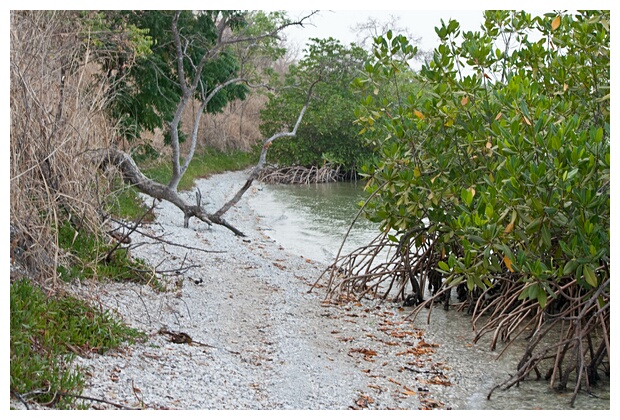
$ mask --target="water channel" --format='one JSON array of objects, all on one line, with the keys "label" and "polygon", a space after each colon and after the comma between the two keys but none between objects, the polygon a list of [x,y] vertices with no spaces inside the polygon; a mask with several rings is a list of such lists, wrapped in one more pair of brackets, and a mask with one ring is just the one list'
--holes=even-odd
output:
[{"label": "water channel", "polygon": [[[526,343],[515,343],[500,359],[496,359],[502,348],[490,352],[488,342],[483,339],[476,344],[472,342],[473,331],[468,318],[461,313],[434,308],[428,324],[425,311],[415,320],[416,326],[425,329],[427,339],[439,344],[436,355],[452,367],[452,382],[458,386],[445,387],[443,393],[436,396],[451,402],[451,408],[480,410],[487,409],[568,409],[573,388],[564,393],[551,392],[546,381],[530,381],[508,390],[496,390],[489,401],[486,397],[490,389],[507,378],[515,369]],[[297,185],[259,185],[261,191],[250,200],[250,205],[258,215],[262,217],[266,227],[266,234],[279,243],[290,252],[328,264],[332,263],[342,243],[343,238],[359,209],[358,203],[366,199],[361,183],[335,183],[331,184]],[[597,386],[593,391],[597,398],[580,393],[575,403],[575,410],[610,410],[610,385],[607,377],[605,383]],[[343,254],[370,242],[378,233],[377,226],[361,217],[355,224],[343,248]]]}]

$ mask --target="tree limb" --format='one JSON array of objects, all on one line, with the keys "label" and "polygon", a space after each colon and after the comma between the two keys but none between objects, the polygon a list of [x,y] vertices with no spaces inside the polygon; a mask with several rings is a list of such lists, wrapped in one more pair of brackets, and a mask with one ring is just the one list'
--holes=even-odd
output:
[{"label": "tree limb", "polygon": [[243,195],[249,188],[260,173],[266,162],[267,151],[274,140],[283,137],[293,137],[296,135],[297,131],[309,104],[314,86],[321,80],[315,80],[310,86],[305,103],[299,115],[296,123],[292,131],[288,132],[280,132],[265,140],[263,144],[258,164],[255,166],[243,187],[236,193],[234,197],[221,207],[212,217],[219,219],[233,206],[237,204]]}]

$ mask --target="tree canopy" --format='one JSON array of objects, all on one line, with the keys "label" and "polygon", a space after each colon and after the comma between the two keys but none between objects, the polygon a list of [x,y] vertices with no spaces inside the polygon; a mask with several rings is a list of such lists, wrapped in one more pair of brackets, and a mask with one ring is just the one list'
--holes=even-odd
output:
[{"label": "tree canopy", "polygon": [[[255,67],[250,60],[257,57],[267,57],[272,61],[284,52],[276,38],[264,36],[289,21],[282,12],[205,11],[182,11],[178,14],[174,11],[151,10],[147,11],[124,11],[90,12],[85,14],[93,30],[94,53],[102,55],[103,79],[109,87],[107,93],[110,100],[109,112],[112,120],[117,121],[118,130],[121,135],[130,140],[139,138],[144,131],[162,129],[169,143],[171,134],[169,124],[173,120],[183,93],[179,87],[181,82],[176,56],[178,46],[175,42],[175,33],[171,29],[175,19],[183,55],[183,75],[189,83],[198,76],[198,87],[191,98],[200,102],[212,94],[203,112],[218,113],[230,102],[237,99],[244,100],[250,91],[246,83],[239,82],[222,85],[231,80],[242,77],[247,81],[256,81]],[[179,141],[184,142],[192,127],[179,130]],[[110,37],[109,33],[117,33],[118,37]],[[200,63],[206,57],[206,62]]]},{"label": "tree canopy", "polygon": [[[610,15],[608,11],[583,11],[574,15],[551,13],[536,18],[525,12],[487,11],[481,32],[462,32],[457,21],[442,22],[436,31],[442,43],[433,52],[433,59],[415,77],[421,89],[406,95],[394,95],[399,75],[406,73],[415,50],[404,36],[389,33],[375,40],[374,60],[365,67],[365,74],[354,82],[365,98],[357,116],[357,124],[380,158],[364,169],[369,192],[378,191],[366,209],[369,217],[377,222],[404,255],[412,252],[409,275],[422,279],[433,269],[444,275],[448,287],[463,284],[478,301],[473,311],[482,326],[475,326],[479,335],[495,330],[493,342],[524,333],[526,323],[537,319],[535,331],[542,336],[558,322],[564,325],[563,345],[531,353],[540,338],[534,339],[512,383],[519,381],[548,354],[557,354],[557,363],[547,375],[564,387],[571,370],[576,369],[579,387],[583,372],[593,382],[601,355],[607,351],[608,340],[599,338],[588,363],[581,345],[597,327],[609,332],[610,246]],[[562,360],[569,348],[579,352],[578,366]]]},{"label": "tree canopy", "polygon": [[306,99],[307,87],[316,80],[321,81],[315,86],[313,96],[303,122],[295,139],[281,140],[273,145],[270,151],[271,158],[283,165],[321,166],[326,163],[330,163],[347,171],[354,171],[369,157],[370,149],[364,145],[357,134],[358,130],[353,124],[355,109],[361,97],[350,88],[351,81],[359,75],[368,56],[365,50],[352,44],[348,48],[333,38],[328,39],[312,39],[306,49],[304,58],[298,64],[292,64],[284,78],[283,87],[276,93],[271,94],[269,102],[261,114],[261,131],[265,136],[287,125],[292,121]]}]

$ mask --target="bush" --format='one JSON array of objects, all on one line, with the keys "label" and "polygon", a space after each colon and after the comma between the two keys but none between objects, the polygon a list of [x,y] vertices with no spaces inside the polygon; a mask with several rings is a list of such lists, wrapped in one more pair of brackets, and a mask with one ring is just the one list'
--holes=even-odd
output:
[{"label": "bush", "polygon": [[[536,332],[543,336],[554,323],[564,323],[568,344],[558,351],[558,365],[550,369],[549,378],[560,378],[559,388],[565,386],[571,369],[579,373],[578,387],[584,371],[592,381],[601,355],[607,352],[605,340],[598,337],[598,351],[591,350],[589,363],[581,352],[579,367],[567,362],[562,369],[562,361],[569,348],[586,339],[599,326],[609,336],[610,113],[609,11],[585,11],[574,16],[553,14],[533,18],[525,12],[487,11],[482,32],[461,33],[458,22],[451,20],[435,29],[442,42],[416,78],[423,90],[404,99],[391,96],[385,87],[406,69],[415,51],[404,37],[389,34],[376,40],[375,62],[366,66],[366,73],[355,85],[369,94],[358,115],[358,122],[382,158],[366,170],[370,192],[382,189],[369,208],[369,218],[382,223],[382,230],[398,232],[390,238],[432,264],[414,266],[441,271],[450,287],[465,283],[475,297],[496,290],[495,305],[476,306],[476,314],[492,314],[477,334],[496,329],[492,346],[498,338],[508,339],[525,331],[517,327],[532,315],[539,321]],[[514,382],[519,381],[545,357],[529,354],[523,361]],[[414,250],[423,247],[430,250],[421,257]]]}]

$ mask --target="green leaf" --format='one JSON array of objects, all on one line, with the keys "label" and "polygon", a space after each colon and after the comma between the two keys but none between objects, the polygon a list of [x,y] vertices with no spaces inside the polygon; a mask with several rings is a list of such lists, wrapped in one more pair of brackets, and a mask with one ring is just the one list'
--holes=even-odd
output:
[{"label": "green leaf", "polygon": [[585,278],[586,282],[592,286],[592,287],[596,287],[598,284],[598,280],[593,269],[592,269],[591,265],[587,264],[583,266],[583,271]]},{"label": "green leaf", "polygon": [[449,272],[450,270],[450,268],[447,263],[443,261],[439,261],[438,264],[439,268],[445,272]]},{"label": "green leaf", "polygon": [[493,207],[490,203],[486,205],[485,210],[485,214],[489,219],[492,218],[492,217],[494,213]]},{"label": "green leaf", "polygon": [[551,247],[551,236],[548,227],[544,223],[541,228],[541,235],[543,243],[549,248]]},{"label": "green leaf", "polygon": [[547,298],[548,296],[546,292],[543,288],[539,288],[537,296],[539,305],[542,307],[540,308],[545,308],[547,302]]},{"label": "green leaf", "polygon": [[473,197],[471,190],[467,189],[462,189],[461,192],[461,198],[464,203],[468,206],[472,203]]},{"label": "green leaf", "polygon": [[574,272],[577,267],[580,264],[574,259],[570,259],[564,266],[563,271],[563,275],[568,275]]}]

